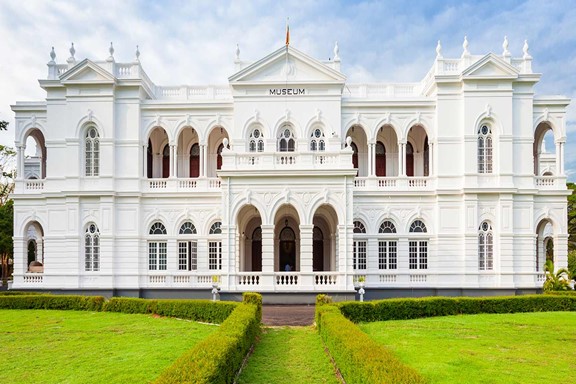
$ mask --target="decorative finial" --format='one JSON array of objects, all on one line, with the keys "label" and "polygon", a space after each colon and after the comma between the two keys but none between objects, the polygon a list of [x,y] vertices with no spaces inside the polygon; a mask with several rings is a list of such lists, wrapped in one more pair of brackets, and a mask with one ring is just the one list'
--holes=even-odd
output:
[{"label": "decorative finial", "polygon": [[464,41],[462,45],[463,49],[462,57],[469,56],[470,54],[469,50],[468,49],[469,44],[467,38],[467,36],[465,36]]},{"label": "decorative finial", "polygon": [[527,40],[525,40],[523,47],[523,59],[527,59],[531,58],[531,57],[528,51],[529,50],[529,46]]},{"label": "decorative finial", "polygon": [[56,57],[55,51],[53,46],[50,53],[51,61],[51,62],[55,62],[54,61]]},{"label": "decorative finial", "polygon": [[76,51],[74,47],[74,43],[72,41],[69,51],[71,55],[71,57],[70,58],[75,61],[75,53]]},{"label": "decorative finial", "polygon": [[235,53],[236,57],[235,60],[238,61],[240,60],[240,51],[239,44],[236,44],[236,49]]},{"label": "decorative finial", "polygon": [[112,60],[113,60],[113,56],[114,52],[113,44],[111,41],[109,49],[110,57],[107,59]]},{"label": "decorative finial", "polygon": [[137,63],[139,60],[140,54],[139,47],[137,44],[136,49],[135,56]]},{"label": "decorative finial", "polygon": [[334,52],[334,61],[340,61],[339,52],[339,48],[338,43],[336,40],[335,44],[333,52]]},{"label": "decorative finial", "polygon": [[508,40],[506,35],[504,38],[504,40],[502,46],[503,47],[503,51],[502,56],[504,57],[508,57],[510,56],[510,52],[508,49],[509,45]]},{"label": "decorative finial", "polygon": [[441,52],[442,48],[440,40],[438,40],[436,48],[437,58],[442,58],[442,54]]}]

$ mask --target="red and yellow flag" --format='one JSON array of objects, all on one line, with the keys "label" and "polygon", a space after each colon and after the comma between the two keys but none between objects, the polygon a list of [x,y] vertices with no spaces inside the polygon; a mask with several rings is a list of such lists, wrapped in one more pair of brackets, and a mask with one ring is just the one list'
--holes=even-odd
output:
[{"label": "red and yellow flag", "polygon": [[290,37],[289,24],[289,20],[288,18],[286,25],[286,46],[288,46],[290,42]]}]

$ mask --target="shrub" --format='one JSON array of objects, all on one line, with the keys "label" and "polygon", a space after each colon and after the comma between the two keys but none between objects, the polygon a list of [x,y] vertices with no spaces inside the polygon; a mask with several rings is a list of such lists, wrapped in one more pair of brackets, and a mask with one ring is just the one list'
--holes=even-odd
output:
[{"label": "shrub", "polygon": [[215,302],[207,300],[169,299],[158,300],[131,298],[111,298],[104,306],[103,310],[109,312],[138,313],[147,314],[151,313],[163,316],[180,318],[213,323],[222,323],[232,312],[238,304],[231,302]]},{"label": "shrub", "polygon": [[257,316],[258,321],[261,322],[262,316],[262,295],[257,293],[248,292],[244,292],[242,296],[243,298],[243,303],[256,305],[258,309]]},{"label": "shrub", "polygon": [[568,253],[568,270],[572,278],[572,279],[576,280],[576,250],[573,250]]},{"label": "shrub", "polygon": [[222,324],[218,330],[199,343],[179,358],[156,379],[155,383],[216,383],[232,383],[242,364],[244,359],[259,333],[260,320],[258,316],[260,312],[259,305],[252,303],[259,300],[256,296],[244,297],[245,302],[237,306],[231,314]]},{"label": "shrub", "polygon": [[316,307],[317,325],[320,334],[347,383],[425,383],[424,379],[416,370],[401,363],[388,348],[374,341],[351,322],[342,315],[337,306],[331,305],[320,305]]},{"label": "shrub", "polygon": [[65,310],[97,311],[101,311],[105,298],[100,296],[84,296],[62,295],[17,295],[15,296],[0,296],[0,309],[42,309]]},{"label": "shrub", "polygon": [[426,317],[466,314],[493,313],[537,312],[546,311],[576,311],[576,297],[547,295],[527,295],[525,296],[497,297],[474,298],[466,297],[449,298],[445,297],[433,297],[414,299],[391,299],[361,303],[357,302],[347,302],[337,304],[344,316],[354,323],[378,321],[412,319]]},{"label": "shrub", "polygon": [[9,290],[11,291],[0,291],[0,296],[31,296],[40,295],[44,295],[47,293],[43,293],[28,291],[15,291]]}]

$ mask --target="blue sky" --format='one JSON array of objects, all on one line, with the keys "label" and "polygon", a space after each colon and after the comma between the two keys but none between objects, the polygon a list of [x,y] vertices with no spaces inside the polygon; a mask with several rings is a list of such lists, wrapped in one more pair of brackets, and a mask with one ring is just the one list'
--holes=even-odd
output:
[{"label": "blue sky", "polygon": [[[503,36],[507,35],[513,57],[521,57],[524,40],[528,40],[533,61],[533,71],[544,74],[536,88],[537,94],[563,95],[576,99],[576,5],[573,0],[533,1],[415,1],[267,1],[152,1],[134,0],[22,1],[0,0],[0,119],[11,122],[10,132],[0,134],[0,144],[13,144],[13,114],[8,106],[18,100],[42,100],[44,95],[36,80],[46,77],[50,48],[54,45],[58,62],[66,62],[71,41],[75,44],[77,59],[104,60],[108,55],[108,46],[114,41],[116,61],[133,61],[136,44],[140,46],[142,64],[153,81],[161,85],[196,84],[223,84],[234,71],[233,63],[235,47],[239,43],[242,60],[256,60],[277,49],[284,43],[286,17],[290,17],[291,45],[312,56],[324,61],[333,55],[334,42],[338,40],[343,71],[350,82],[409,82],[421,80],[433,63],[437,39],[441,40],[444,57],[460,57],[464,35],[468,36],[471,54],[502,53]],[[566,168],[570,180],[576,181],[576,100],[569,107],[567,129]]]}]

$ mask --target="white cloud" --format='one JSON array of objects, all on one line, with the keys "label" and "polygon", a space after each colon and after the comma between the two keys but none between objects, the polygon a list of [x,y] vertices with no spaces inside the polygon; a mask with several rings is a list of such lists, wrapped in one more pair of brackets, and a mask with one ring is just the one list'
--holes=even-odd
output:
[{"label": "white cloud", "polygon": [[[468,35],[471,53],[495,52],[501,54],[503,37],[507,34],[513,55],[520,56],[524,39],[529,39],[535,70],[544,73],[536,92],[546,94],[562,94],[576,99],[576,8],[571,1],[446,1],[442,2],[370,1],[355,2],[322,0],[313,2],[260,0],[256,1],[139,1],[135,0],[23,1],[0,0],[0,91],[0,119],[12,122],[10,132],[0,134],[0,143],[9,144],[13,142],[13,115],[8,106],[18,100],[42,100],[44,95],[36,80],[46,77],[50,48],[55,47],[58,63],[67,60],[70,41],[75,43],[77,59],[90,58],[98,61],[107,58],[110,41],[114,42],[116,60],[121,62],[133,60],[136,45],[140,46],[141,60],[149,76],[159,85],[223,83],[232,74],[235,45],[239,42],[242,60],[257,60],[281,46],[284,41],[286,16],[290,16],[291,41],[294,46],[312,56],[324,60],[333,56],[334,41],[339,40],[343,71],[351,82],[384,81],[418,81],[426,74],[435,56],[436,40],[442,40],[444,57],[457,57],[461,55],[463,35]],[[569,139],[566,150],[568,171],[576,176],[576,136],[576,106],[572,103],[568,116]]]}]

